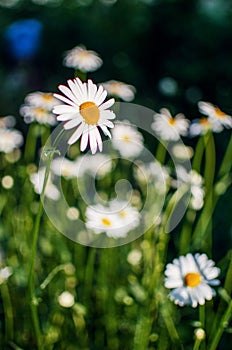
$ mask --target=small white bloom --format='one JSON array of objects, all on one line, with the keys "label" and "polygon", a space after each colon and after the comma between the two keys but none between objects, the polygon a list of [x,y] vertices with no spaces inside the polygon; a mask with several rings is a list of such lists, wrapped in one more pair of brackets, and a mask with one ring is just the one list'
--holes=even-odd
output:
[{"label": "small white bloom", "polygon": [[115,127],[112,131],[112,144],[115,149],[118,150],[122,157],[128,158],[137,156],[142,152],[143,148],[143,138],[142,133],[138,132],[137,128],[133,126],[126,120],[123,121],[115,125]]},{"label": "small white bloom", "polygon": [[134,86],[126,84],[122,82],[114,80],[112,80],[102,83],[103,87],[105,88],[109,95],[113,95],[112,96],[121,98],[124,101],[129,102],[133,100],[134,99],[136,90]]},{"label": "small white bloom", "polygon": [[[30,180],[34,187],[34,191],[39,194],[41,194],[42,193],[45,176],[46,169],[43,167],[44,168],[40,168],[38,172],[30,175]],[[56,186],[52,183],[50,174],[49,174],[45,190],[45,196],[53,200],[58,200],[60,196],[60,193]]]},{"label": "small white bloom", "polygon": [[23,144],[23,137],[21,133],[17,130],[13,129],[10,129],[0,128],[0,152],[9,153],[13,151],[15,149],[19,147]]},{"label": "small white bloom", "polygon": [[189,253],[185,256],[181,256],[177,259],[174,259],[172,263],[167,264],[165,272],[165,288],[173,289],[169,295],[171,300],[180,306],[189,305],[195,308],[198,304],[202,305],[205,304],[205,300],[211,300],[215,293],[214,289],[210,287],[220,284],[220,282],[217,278],[221,270],[213,265],[216,265],[213,261],[207,258],[206,254],[202,254],[196,253],[194,256]]},{"label": "small white bloom", "polygon": [[80,214],[79,210],[75,207],[69,207],[66,212],[66,215],[69,220],[74,221],[78,219]]},{"label": "small white bloom", "polygon": [[96,70],[101,67],[103,62],[102,60],[96,52],[91,50],[87,50],[85,46],[81,45],[79,45],[70,50],[66,52],[66,54],[64,58],[64,65],[71,68],[78,69],[83,72],[92,72]]},{"label": "small white bloom", "polygon": [[65,291],[61,293],[58,297],[58,302],[60,305],[61,306],[67,308],[71,308],[75,303],[75,299],[73,295],[69,292],[67,291]]},{"label": "small white bloom", "polygon": [[140,250],[136,249],[135,249],[131,251],[130,252],[127,257],[127,259],[128,263],[132,265],[133,266],[135,266],[139,264],[142,258],[142,252]]},{"label": "small white bloom", "polygon": [[67,104],[58,105],[54,107],[53,112],[58,115],[57,120],[60,121],[65,121],[64,128],[66,130],[77,128],[67,142],[71,145],[81,138],[80,148],[81,152],[86,150],[88,143],[90,144],[90,148],[93,154],[95,154],[98,148],[102,152],[102,141],[99,128],[103,131],[103,133],[109,137],[112,137],[108,129],[115,127],[111,120],[115,118],[115,114],[108,109],[114,104],[114,98],[104,102],[108,93],[100,85],[99,89],[90,79],[87,83],[82,83],[80,79],[77,78],[73,80],[68,80],[68,87],[60,84],[59,89],[65,96],[54,94],[55,97]]},{"label": "small white bloom", "polygon": [[56,157],[58,158],[53,159],[51,163],[51,169],[55,175],[62,176],[68,179],[74,178],[78,177],[79,173],[79,168],[77,162],[69,160],[70,159],[60,157]]},{"label": "small white bloom", "polygon": [[193,148],[190,147],[180,143],[178,145],[178,143],[173,145],[172,150],[173,156],[177,159],[181,161],[184,161],[189,159],[193,157],[194,152]]},{"label": "small white bloom", "polygon": [[210,130],[213,132],[219,133],[220,132],[223,130],[223,127],[221,123],[220,123],[216,120],[212,118],[206,118],[197,119],[193,120],[191,124],[190,123],[189,134],[191,136],[196,136],[205,134]]},{"label": "small white bloom", "polygon": [[128,202],[119,200],[113,200],[109,202],[109,206],[112,212],[117,218],[118,226],[122,235],[123,231],[125,236],[129,231],[130,231],[138,226],[140,222],[141,217],[140,214],[136,208],[131,206]]},{"label": "small white bloom", "polygon": [[39,123],[40,124],[45,124],[50,125],[52,126],[56,124],[56,119],[53,113],[52,113],[48,110],[44,108],[28,105],[24,105],[20,107],[20,114],[24,117],[24,121],[27,123],[30,123],[35,121]]},{"label": "small white bloom", "polygon": [[0,268],[0,285],[2,284],[12,275],[13,271],[11,267],[5,266],[7,267]]},{"label": "small white bloom", "polygon": [[174,117],[170,114],[169,110],[165,108],[160,109],[160,113],[156,113],[154,116],[154,121],[151,126],[152,128],[162,140],[167,141],[175,141],[179,140],[180,136],[186,136],[188,131],[189,122],[185,117],[183,114],[179,114]]},{"label": "small white bloom", "polygon": [[0,117],[0,128],[4,128],[3,129],[7,128],[11,128],[15,126],[16,120],[15,122],[15,117],[11,116],[7,116],[3,117]]},{"label": "small white bloom", "polygon": [[87,173],[94,177],[102,178],[103,177],[112,170],[112,159],[108,156],[104,154],[98,154],[100,153],[94,155],[94,157],[90,155],[86,155],[78,157],[79,158],[75,161],[78,167],[78,177],[80,177]]},{"label": "small white bloom", "polygon": [[14,180],[11,176],[7,175],[3,177],[1,182],[3,187],[3,188],[8,189],[12,188],[14,184]]},{"label": "small white bloom", "polygon": [[198,103],[199,111],[204,114],[213,119],[213,120],[218,122],[223,126],[227,128],[231,128],[232,126],[232,117],[229,115],[220,110],[218,107],[208,102],[205,102],[201,101],[199,102]]},{"label": "small white bloom", "polygon": [[32,106],[37,107],[50,111],[52,110],[54,106],[60,103],[53,95],[52,93],[48,93],[37,91],[35,92],[29,93],[25,98],[25,104]]}]

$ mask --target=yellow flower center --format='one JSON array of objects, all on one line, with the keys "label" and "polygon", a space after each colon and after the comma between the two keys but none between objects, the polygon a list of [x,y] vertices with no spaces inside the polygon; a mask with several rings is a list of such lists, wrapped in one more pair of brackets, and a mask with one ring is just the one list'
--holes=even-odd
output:
[{"label": "yellow flower center", "polygon": [[215,113],[217,117],[221,118],[225,117],[226,114],[219,109],[220,108],[215,108]]},{"label": "yellow flower center", "polygon": [[80,113],[81,115],[84,119],[87,124],[92,125],[96,125],[100,117],[100,113],[99,109],[95,103],[93,102],[85,102],[80,105]]},{"label": "yellow flower center", "polygon": [[108,226],[108,227],[111,226],[111,221],[110,220],[106,218],[102,218],[102,220],[101,220],[103,225]]},{"label": "yellow flower center", "polygon": [[130,141],[130,137],[126,135],[124,137],[123,135],[123,140],[126,141]]},{"label": "yellow flower center", "polygon": [[171,117],[170,119],[169,117],[169,123],[172,127],[175,123],[175,118]]},{"label": "yellow flower center", "polygon": [[52,94],[47,93],[49,94],[44,94],[43,97],[44,100],[49,102],[50,101],[54,100],[53,99],[53,98]]},{"label": "yellow flower center", "polygon": [[122,218],[125,218],[127,216],[125,211],[123,210],[119,212],[119,216]]},{"label": "yellow flower center", "polygon": [[201,279],[201,275],[199,273],[191,272],[187,274],[186,274],[184,278],[185,285],[188,287],[195,287],[200,284]]}]

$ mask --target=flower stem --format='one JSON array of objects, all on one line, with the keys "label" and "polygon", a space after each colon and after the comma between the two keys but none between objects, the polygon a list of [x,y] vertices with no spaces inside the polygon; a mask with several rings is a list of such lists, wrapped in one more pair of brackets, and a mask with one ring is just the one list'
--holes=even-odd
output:
[{"label": "flower stem", "polygon": [[156,158],[159,163],[163,165],[165,162],[167,150],[164,144],[160,142],[159,141],[158,146],[156,152]]},{"label": "flower stem", "polygon": [[7,343],[12,340],[13,340],[14,332],[13,315],[13,311],[9,289],[7,283],[3,283],[1,286],[1,292],[3,303],[4,312],[5,322],[5,337],[6,343]]}]

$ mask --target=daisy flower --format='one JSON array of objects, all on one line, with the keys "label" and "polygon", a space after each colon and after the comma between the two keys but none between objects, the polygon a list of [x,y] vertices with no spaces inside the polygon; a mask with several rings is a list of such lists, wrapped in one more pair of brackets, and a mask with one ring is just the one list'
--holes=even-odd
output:
[{"label": "daisy flower", "polygon": [[115,97],[118,97],[124,101],[129,102],[133,100],[135,96],[136,90],[134,86],[126,84],[122,82],[114,80],[112,80],[102,83],[103,87],[105,88],[109,95],[111,95]]},{"label": "daisy flower", "polygon": [[181,135],[183,136],[187,135],[188,128],[189,124],[189,122],[185,117],[183,114],[179,114],[174,117],[170,114],[169,110],[165,108],[160,109],[160,113],[156,113],[154,116],[154,121],[151,126],[152,128],[162,140],[167,141],[178,141]]},{"label": "daisy flower", "polygon": [[205,300],[211,300],[215,294],[215,290],[209,286],[215,286],[220,284],[220,282],[217,278],[221,270],[213,265],[216,265],[213,261],[207,258],[206,254],[201,254],[197,253],[193,256],[190,252],[185,256],[181,256],[177,259],[174,259],[172,263],[167,264],[165,272],[165,288],[173,289],[169,295],[171,300],[180,306],[189,305],[195,308],[198,304],[202,305],[205,304]]},{"label": "daisy flower", "polygon": [[78,177],[79,174],[78,169],[79,168],[77,162],[69,160],[70,159],[64,158],[59,157],[57,158],[52,160],[51,165],[51,169],[55,175],[62,176],[68,179],[72,179],[73,178]]},{"label": "daisy flower", "polygon": [[130,125],[129,121],[125,120],[116,125],[112,132],[112,146],[117,150],[118,150],[122,157],[135,157],[137,156],[142,152],[143,148],[143,138],[142,133],[138,132],[137,128],[131,125]]},{"label": "daisy flower", "polygon": [[39,123],[40,124],[45,124],[50,125],[52,126],[56,124],[56,119],[54,115],[48,110],[44,108],[35,106],[28,105],[24,105],[20,107],[20,114],[24,117],[24,121],[27,123],[30,123],[35,121]]},{"label": "daisy flower", "polygon": [[210,129],[213,132],[221,132],[223,129],[223,127],[221,123],[220,123],[216,120],[212,118],[210,118],[204,117],[206,118],[197,119],[193,120],[191,124],[190,123],[189,134],[190,136],[194,136],[203,135],[207,133]]},{"label": "daisy flower", "polygon": [[15,117],[11,116],[6,116],[4,117],[0,117],[0,128],[11,128],[15,126],[16,120],[15,122]]},{"label": "daisy flower", "polygon": [[63,63],[67,67],[78,69],[83,72],[92,72],[100,68],[103,63],[102,59],[99,56],[96,52],[91,50],[87,50],[85,46],[83,45],[79,45],[70,50],[66,52]]},{"label": "daisy flower", "polygon": [[199,101],[198,104],[199,111],[203,114],[207,115],[208,117],[213,119],[213,120],[218,122],[223,126],[227,128],[231,128],[232,126],[232,117],[229,115],[220,110],[218,107],[208,102]]},{"label": "daisy flower", "polygon": [[103,177],[112,170],[112,159],[108,156],[104,154],[100,154],[98,153],[93,157],[90,155],[79,156],[76,162],[78,167],[78,176],[82,176],[87,173],[94,177],[96,177],[95,176],[99,178]]},{"label": "daisy flower", "polygon": [[59,89],[65,96],[57,94],[53,94],[56,98],[66,103],[66,104],[59,105],[54,107],[53,112],[58,115],[57,120],[60,121],[65,121],[64,128],[66,130],[77,128],[67,142],[71,145],[81,138],[80,149],[83,152],[87,147],[88,143],[90,144],[90,148],[93,154],[95,154],[98,148],[102,152],[102,141],[99,129],[100,128],[106,136],[112,137],[108,129],[115,127],[111,120],[115,118],[115,114],[108,109],[115,103],[114,99],[111,99],[105,102],[103,101],[106,99],[107,93],[102,86],[98,87],[90,80],[86,83],[82,83],[80,79],[77,78],[73,80],[68,80],[68,87],[60,84]]},{"label": "daisy flower", "polygon": [[9,153],[11,152],[15,149],[20,147],[23,143],[23,137],[21,133],[17,130],[13,129],[10,129],[0,128],[0,152]]},{"label": "daisy flower", "polygon": [[117,219],[120,232],[125,234],[123,235],[125,235],[130,231],[138,226],[140,222],[141,217],[140,214],[136,208],[131,206],[128,202],[124,201],[117,200],[113,200],[109,202],[109,206],[111,210],[115,215]]},{"label": "daisy flower", "polygon": [[65,291],[61,293],[58,297],[58,302],[60,305],[61,306],[65,308],[70,308],[75,304],[75,300],[74,295],[67,291]]},{"label": "daisy flower", "polygon": [[[34,191],[39,194],[41,194],[42,193],[45,175],[46,170],[45,167],[41,167],[38,172],[30,175],[30,180],[34,187]],[[45,196],[53,200],[58,200],[60,197],[60,193],[56,186],[52,183],[50,173],[49,175],[45,190]]]},{"label": "daisy flower", "polygon": [[38,91],[34,92],[33,92],[27,95],[25,99],[25,104],[32,106],[37,107],[51,111],[55,105],[59,104],[59,101],[54,97],[52,93],[46,93]]}]

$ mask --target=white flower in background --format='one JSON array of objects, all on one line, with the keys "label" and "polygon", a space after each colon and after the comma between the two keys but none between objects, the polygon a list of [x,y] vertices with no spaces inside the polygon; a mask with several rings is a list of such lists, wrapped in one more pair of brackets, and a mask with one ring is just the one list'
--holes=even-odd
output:
[{"label": "white flower in background", "polygon": [[[34,191],[39,194],[43,193],[42,192],[45,176],[45,171],[46,171],[45,167],[41,167],[38,172],[30,175],[30,180],[34,187]],[[56,186],[52,183],[51,179],[51,175],[49,174],[45,190],[45,196],[53,200],[58,200],[60,196],[60,193]]]},{"label": "white flower in background", "polygon": [[61,306],[67,308],[71,308],[75,303],[75,299],[73,295],[69,292],[67,291],[65,291],[61,293],[58,297],[58,302],[60,305]]},{"label": "white flower in background", "polygon": [[10,116],[6,116],[4,117],[0,117],[0,128],[7,129],[5,128],[10,128],[14,127],[16,123],[15,118],[16,117]]},{"label": "white flower in background", "polygon": [[172,263],[167,264],[165,272],[165,288],[173,289],[169,295],[171,300],[180,306],[189,305],[195,308],[198,304],[202,305],[205,304],[205,300],[211,300],[215,294],[215,290],[209,286],[215,286],[220,284],[220,282],[217,278],[221,270],[213,265],[216,265],[213,261],[207,258],[206,254],[202,254],[196,253],[194,256],[189,253],[185,256],[181,256],[177,259],[174,259]]},{"label": "white flower in background", "polygon": [[136,249],[135,249],[131,251],[130,251],[127,257],[127,260],[130,265],[134,266],[138,265],[141,261],[142,257],[142,252],[140,250]]},{"label": "white flower in background", "polygon": [[11,189],[14,185],[14,181],[13,177],[9,175],[6,175],[2,178],[1,183],[3,188],[7,189]]},{"label": "white flower in background", "polygon": [[165,193],[168,184],[170,179],[169,173],[169,169],[165,166],[162,166],[158,161],[154,160],[153,162],[145,163],[137,162],[135,167],[134,168],[134,174],[136,179],[143,184],[146,184],[151,183],[155,186],[156,190],[160,193]]},{"label": "white flower in background", "polygon": [[90,144],[90,148],[93,154],[95,154],[98,148],[102,152],[102,141],[99,129],[100,128],[106,136],[112,137],[108,129],[115,127],[111,120],[115,118],[115,114],[108,109],[115,103],[114,98],[104,102],[108,93],[100,85],[99,89],[90,79],[87,83],[82,83],[80,79],[77,78],[73,80],[68,80],[68,87],[60,84],[59,89],[65,96],[54,94],[55,97],[67,104],[58,105],[54,107],[53,112],[58,115],[57,120],[60,121],[65,121],[64,128],[66,130],[77,128],[67,142],[71,145],[74,143],[81,137],[80,150],[83,151],[87,148],[88,143]]},{"label": "white flower in background", "polygon": [[10,129],[0,128],[0,152],[9,153],[11,152],[15,149],[20,147],[23,143],[23,138],[22,134],[18,130],[12,129]]},{"label": "white flower in background", "polygon": [[129,102],[133,100],[135,96],[136,90],[134,86],[126,84],[122,82],[114,80],[112,80],[102,83],[103,87],[105,88],[109,95],[111,95],[115,97],[118,97],[124,101]]},{"label": "white flower in background", "polygon": [[172,149],[172,153],[174,157],[180,161],[184,161],[192,158],[194,151],[192,147],[187,146],[182,143],[177,143],[173,145]]},{"label": "white flower in background", "polygon": [[199,103],[198,101],[198,106],[199,110],[201,113],[206,115],[213,120],[218,122],[223,126],[227,128],[231,128],[232,126],[232,117],[229,115],[220,110],[218,107],[208,102],[206,102],[200,101]]},{"label": "white flower in background", "polygon": [[20,107],[20,114],[24,117],[24,121],[27,123],[31,123],[35,121],[39,123],[40,124],[45,124],[50,125],[52,126],[56,124],[56,118],[53,113],[52,113],[48,110],[44,108],[39,107],[30,105],[24,105]]},{"label": "white flower in background", "polygon": [[112,159],[108,155],[97,153],[94,157],[90,155],[79,156],[76,161],[76,163],[78,167],[78,177],[80,177],[87,173],[94,177],[96,177],[95,176],[99,178],[103,177],[107,174],[112,170]]},{"label": "white flower in background", "polygon": [[39,107],[46,110],[51,111],[55,105],[59,104],[60,102],[54,97],[52,93],[48,93],[37,91],[35,92],[29,93],[25,98],[25,104],[36,107]]},{"label": "white flower in background", "polygon": [[196,210],[200,210],[202,207],[204,203],[204,198],[205,192],[203,186],[203,179],[201,175],[194,170],[190,170],[188,173],[184,167],[180,166],[176,166],[176,172],[178,180],[178,181],[173,180],[173,185],[174,187],[178,187],[183,183],[187,184],[190,188],[191,193],[190,204],[191,207]]},{"label": "white flower in background", "polygon": [[77,163],[77,162],[69,160],[70,159],[60,157],[56,157],[58,158],[53,159],[51,163],[51,169],[55,175],[62,176],[68,179],[74,178],[78,177],[79,173],[79,167]]},{"label": "white flower in background", "polygon": [[87,50],[85,46],[81,45],[79,45],[70,50],[66,52],[63,63],[67,67],[77,69],[83,72],[92,72],[96,70],[102,66],[103,62],[102,60],[96,52],[91,50]]},{"label": "white flower in background", "polygon": [[189,135],[192,136],[196,136],[205,134],[210,130],[217,133],[222,131],[223,129],[223,127],[221,123],[220,123],[216,120],[212,118],[209,118],[205,117],[207,118],[196,119],[191,122],[189,129]]},{"label": "white flower in background", "polygon": [[175,141],[179,140],[180,136],[186,136],[188,131],[189,122],[182,113],[178,114],[174,117],[170,114],[169,110],[165,108],[160,109],[160,113],[156,113],[154,116],[154,121],[151,125],[152,128],[162,140],[167,141]]},{"label": "white flower in background", "polygon": [[0,268],[0,285],[4,283],[13,273],[13,271],[11,267],[5,266],[7,267]]},{"label": "white flower in background", "polygon": [[128,203],[121,201],[111,201],[107,207],[101,205],[89,206],[86,211],[86,227],[94,231],[94,233],[99,234],[105,232],[108,237],[119,238],[126,237],[127,233],[139,225],[140,215],[136,208],[131,207]]},{"label": "white flower in background", "polygon": [[112,132],[112,146],[117,150],[118,150],[122,157],[129,158],[138,156],[142,151],[143,149],[143,138],[142,134],[138,131],[136,127],[132,126],[129,121],[125,120],[121,122],[116,124],[115,127]]}]

